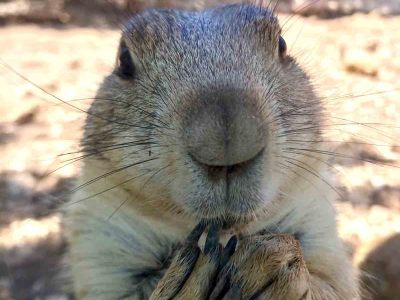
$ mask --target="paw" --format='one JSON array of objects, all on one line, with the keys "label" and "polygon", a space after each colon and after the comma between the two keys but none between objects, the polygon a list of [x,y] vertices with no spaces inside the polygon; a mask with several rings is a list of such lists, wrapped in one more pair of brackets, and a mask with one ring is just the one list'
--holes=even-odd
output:
[{"label": "paw", "polygon": [[280,234],[278,235],[260,235],[248,237],[241,240],[238,248],[229,261],[221,271],[217,278],[215,287],[210,297],[211,300],[218,299],[280,299],[291,300],[310,299],[309,286],[309,274],[304,260],[299,242],[292,235]]},{"label": "paw", "polygon": [[170,266],[149,299],[207,299],[215,285],[216,277],[218,273],[227,263],[235,250],[237,241],[236,237],[232,237],[224,248],[219,244],[218,237],[218,233],[221,228],[216,225],[212,225],[209,230],[207,235],[203,253],[198,246],[198,241],[207,226],[200,222],[190,234],[177,254],[174,258]]}]

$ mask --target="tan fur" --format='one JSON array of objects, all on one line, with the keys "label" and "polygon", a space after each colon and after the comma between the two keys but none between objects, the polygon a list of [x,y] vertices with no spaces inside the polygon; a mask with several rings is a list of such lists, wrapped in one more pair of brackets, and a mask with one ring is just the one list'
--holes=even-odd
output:
[{"label": "tan fur", "polygon": [[[67,212],[66,225],[70,247],[70,264],[75,293],[78,299],[148,299],[169,299],[169,289],[179,287],[177,299],[203,299],[214,282],[210,281],[216,274],[216,261],[200,251],[195,267],[188,278],[184,278],[186,247],[182,242],[198,221],[231,222],[233,233],[241,237],[237,249],[226,266],[234,266],[237,271],[235,277],[245,299],[271,278],[275,279],[262,294],[260,299],[354,299],[357,295],[355,275],[336,231],[335,211],[332,205],[335,195],[331,187],[332,176],[321,156],[313,152],[311,156],[295,149],[305,147],[301,141],[320,140],[324,116],[323,105],[314,92],[308,77],[289,55],[285,61],[278,54],[279,26],[275,17],[266,10],[250,6],[227,6],[198,13],[171,11],[149,11],[135,17],[127,25],[121,41],[127,45],[137,74],[134,79],[120,78],[116,71],[106,78],[100,88],[87,120],[83,148],[87,154],[74,196],[66,207]],[[308,150],[322,150],[321,142],[306,145]]]},{"label": "tan fur", "polygon": [[203,286],[206,292],[210,287],[210,282],[209,278],[215,276],[216,272],[215,267],[215,262],[210,261],[210,259],[206,256],[202,256],[198,261],[195,267],[194,271],[188,279],[184,286],[177,297],[177,299],[205,299],[206,294],[202,292]]},{"label": "tan fur", "polygon": [[248,299],[256,291],[262,289],[264,285],[270,283],[270,286],[262,293],[261,297],[265,299],[299,299],[306,294],[309,288],[309,274],[304,262],[300,245],[291,235],[267,235],[265,236],[256,236],[243,240],[241,245],[232,258],[232,263],[238,270],[235,280],[242,283],[243,287],[243,298]]}]

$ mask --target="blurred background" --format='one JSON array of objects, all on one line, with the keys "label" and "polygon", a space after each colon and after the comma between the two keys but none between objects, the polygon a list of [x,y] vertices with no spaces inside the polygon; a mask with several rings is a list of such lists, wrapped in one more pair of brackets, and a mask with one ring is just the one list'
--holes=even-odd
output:
[{"label": "blurred background", "polygon": [[[0,300],[17,299],[70,299],[64,290],[65,280],[62,255],[67,248],[63,234],[62,215],[58,209],[68,196],[68,191],[79,169],[78,145],[84,118],[83,113],[58,101],[62,99],[82,109],[87,109],[100,81],[113,67],[121,23],[132,13],[154,6],[200,9],[214,4],[239,1],[129,0],[0,0]],[[338,154],[335,158],[327,156],[327,161],[338,175],[338,198],[337,203],[339,231],[352,257],[354,265],[360,269],[365,299],[400,299],[400,126],[398,121],[400,108],[400,0],[307,0],[280,0],[277,8],[290,54],[296,56],[310,73],[327,105],[330,123],[326,130],[327,138]],[[26,78],[17,75],[9,66]]]}]

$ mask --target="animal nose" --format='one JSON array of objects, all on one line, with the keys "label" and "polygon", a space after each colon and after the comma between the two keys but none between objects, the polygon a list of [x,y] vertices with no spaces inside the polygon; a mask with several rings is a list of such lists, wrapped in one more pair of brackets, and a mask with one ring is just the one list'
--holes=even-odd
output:
[{"label": "animal nose", "polygon": [[253,99],[241,93],[230,91],[226,92],[209,93],[203,94],[197,102],[195,107],[189,110],[185,126],[184,142],[191,157],[198,162],[205,166],[214,167],[213,171],[218,170],[218,166],[222,171],[232,172],[241,168],[248,162],[255,158],[266,145],[266,137],[267,131],[260,112],[255,104]]}]

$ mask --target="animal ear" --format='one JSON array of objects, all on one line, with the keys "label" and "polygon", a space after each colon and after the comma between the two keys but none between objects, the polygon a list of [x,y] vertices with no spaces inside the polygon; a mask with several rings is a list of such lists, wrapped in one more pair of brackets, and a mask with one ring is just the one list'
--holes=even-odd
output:
[{"label": "animal ear", "polygon": [[135,75],[135,67],[130,51],[128,47],[124,41],[121,41],[121,42],[118,53],[118,59],[117,63],[116,74],[123,79],[130,80],[128,79],[133,79]]},{"label": "animal ear", "polygon": [[281,35],[280,37],[279,35],[278,46],[278,51],[280,59],[284,60],[287,54],[287,46],[286,42]]},{"label": "animal ear", "polygon": [[249,28],[260,37],[260,41],[263,46],[268,48],[269,53],[279,54],[280,58],[284,58],[286,53],[286,43],[280,35],[281,34],[281,30],[277,16],[273,12],[268,9],[259,8],[252,16],[252,18],[248,18],[245,20],[249,20],[250,24]]}]

